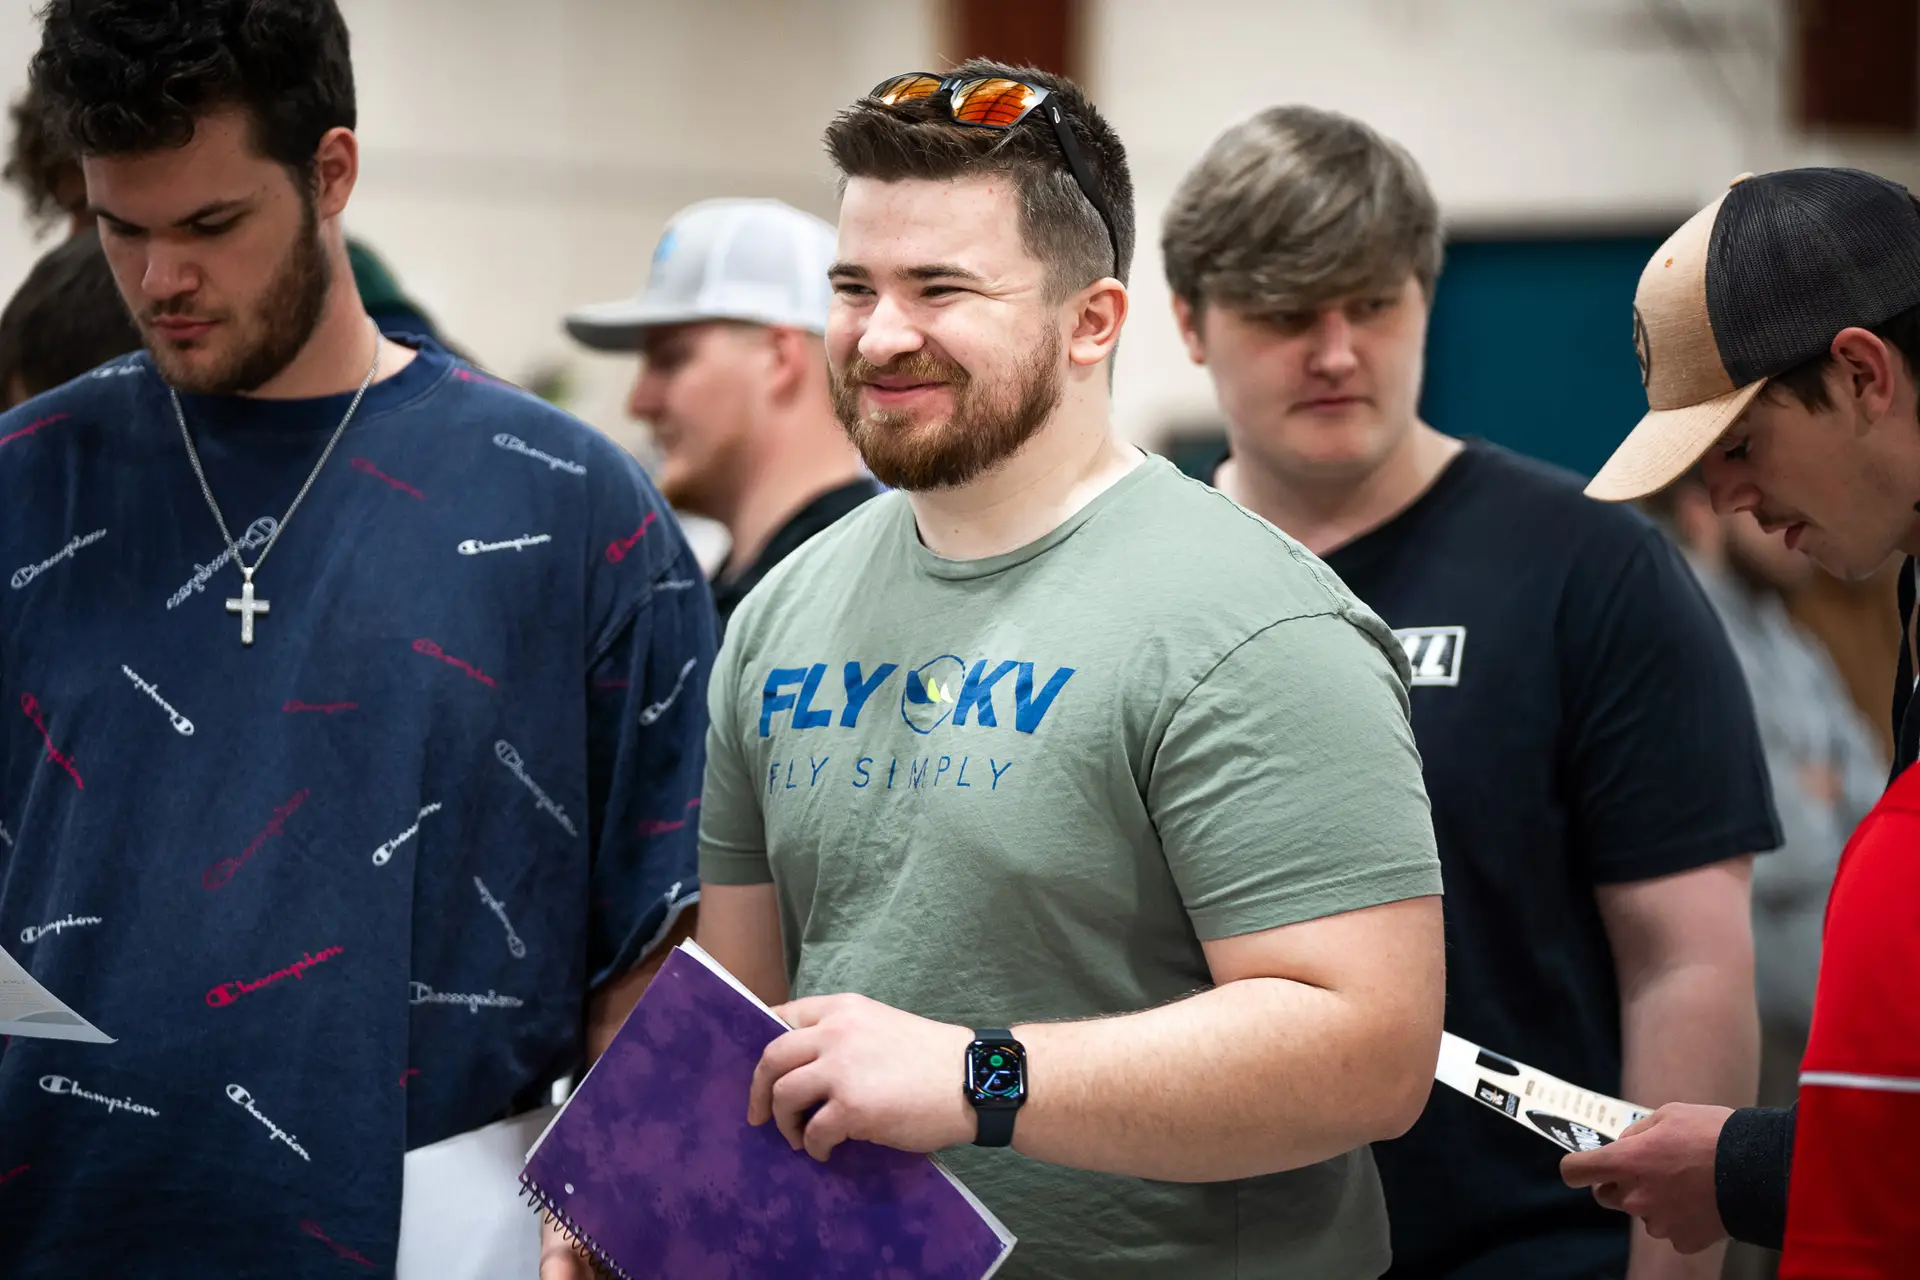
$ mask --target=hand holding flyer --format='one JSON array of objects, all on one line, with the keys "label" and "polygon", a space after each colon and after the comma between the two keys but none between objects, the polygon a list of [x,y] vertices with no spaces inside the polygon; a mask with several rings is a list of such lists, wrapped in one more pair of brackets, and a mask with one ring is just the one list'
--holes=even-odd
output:
[{"label": "hand holding flyer", "polygon": [[1584,1089],[1475,1045],[1450,1033],[1444,1033],[1435,1079],[1478,1101],[1570,1152],[1590,1151],[1617,1140],[1625,1129],[1651,1113],[1649,1109]]}]

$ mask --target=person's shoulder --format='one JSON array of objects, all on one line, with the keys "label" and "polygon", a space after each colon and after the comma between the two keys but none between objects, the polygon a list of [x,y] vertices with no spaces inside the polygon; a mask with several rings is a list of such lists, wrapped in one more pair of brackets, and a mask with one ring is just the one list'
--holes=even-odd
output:
[{"label": "person's shoulder", "polygon": [[[1588,479],[1560,466],[1520,454],[1489,442],[1474,439],[1465,443],[1462,460],[1470,469],[1464,496],[1471,507],[1480,511],[1503,511],[1524,524],[1545,525],[1558,532],[1557,541],[1570,548],[1590,544],[1619,548],[1632,548],[1659,531],[1653,521],[1631,503],[1603,502],[1584,493]],[[1539,547],[1528,549],[1529,554],[1538,554]]]},{"label": "person's shoulder", "polygon": [[1153,469],[1126,501],[1108,514],[1118,523],[1117,535],[1107,535],[1125,560],[1141,606],[1183,612],[1203,607],[1218,617],[1255,629],[1293,617],[1349,613],[1359,603],[1325,563],[1285,532],[1206,483],[1184,474],[1164,459],[1152,458],[1142,465]]},{"label": "person's shoulder", "polygon": [[827,579],[841,577],[868,564],[877,548],[897,532],[901,509],[908,501],[901,491],[885,490],[861,503],[810,538],[768,570],[736,612],[736,618],[750,611],[755,602],[778,595],[805,591]]},{"label": "person's shoulder", "polygon": [[591,475],[595,462],[623,477],[632,477],[642,469],[629,451],[601,431],[531,391],[489,373],[465,360],[436,349],[429,358],[444,360],[451,366],[440,388],[470,417],[469,425],[491,440],[493,446],[531,458],[553,472],[578,476]]},{"label": "person's shoulder", "polygon": [[0,414],[0,474],[44,464],[61,454],[56,445],[64,440],[69,448],[92,449],[91,433],[103,425],[124,424],[140,398],[162,387],[144,350],[114,358],[60,386],[29,399]]}]

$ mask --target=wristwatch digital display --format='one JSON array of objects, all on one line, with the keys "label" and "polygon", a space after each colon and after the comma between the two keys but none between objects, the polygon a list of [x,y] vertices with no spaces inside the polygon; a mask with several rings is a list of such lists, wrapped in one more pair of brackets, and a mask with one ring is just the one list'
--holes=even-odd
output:
[{"label": "wristwatch digital display", "polygon": [[1011,1144],[1016,1114],[1027,1098],[1027,1064],[1025,1048],[1006,1029],[977,1029],[966,1051],[963,1093],[976,1112],[977,1126],[976,1146],[1003,1147]]}]

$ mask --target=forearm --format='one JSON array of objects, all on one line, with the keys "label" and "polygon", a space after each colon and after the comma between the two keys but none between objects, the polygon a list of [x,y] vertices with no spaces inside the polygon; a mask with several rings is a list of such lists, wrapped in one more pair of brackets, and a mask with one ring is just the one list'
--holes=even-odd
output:
[{"label": "forearm", "polygon": [[[1679,967],[1648,979],[1632,992],[1623,992],[1623,1097],[1650,1108],[1676,1101],[1718,1104],[1735,1107],[1752,1105],[1757,1086],[1759,1032],[1750,972],[1735,964],[1699,964]],[[1629,1280],[1703,1280],[1720,1275],[1721,1248],[1685,1257],[1635,1224]]]},{"label": "forearm", "polygon": [[589,999],[586,1024],[586,1066],[591,1066],[605,1050],[669,954],[678,943],[693,936],[698,918],[699,906],[695,904],[684,909],[665,938],[631,970],[603,985]]},{"label": "forearm", "polygon": [[1030,1025],[1013,1029],[1028,1050],[1029,1100],[1015,1125],[1015,1148],[1031,1158],[1080,1168],[1169,1181],[1197,1182],[1235,1179],[1309,1165],[1407,1130],[1425,1104],[1438,1051],[1438,1001],[1430,1018],[1397,1005],[1363,1002],[1333,991],[1279,978],[1247,978],[1142,1013],[1091,1021]]}]

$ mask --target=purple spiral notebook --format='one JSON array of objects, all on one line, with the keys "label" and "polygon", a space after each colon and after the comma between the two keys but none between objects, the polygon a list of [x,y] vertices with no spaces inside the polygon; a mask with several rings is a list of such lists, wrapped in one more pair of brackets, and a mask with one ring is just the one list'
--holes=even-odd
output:
[{"label": "purple spiral notebook", "polygon": [[751,1077],[765,1046],[787,1029],[784,1023],[697,945],[687,941],[672,951],[623,1026],[530,1152],[520,1179],[533,1201],[566,1228],[603,1271],[627,1280],[664,1276],[680,1280],[850,1280],[854,1278],[984,1280],[999,1269],[1015,1240],[977,1199],[932,1158],[861,1142],[842,1143],[824,1165],[789,1147],[775,1125],[748,1126],[746,1112]]}]

